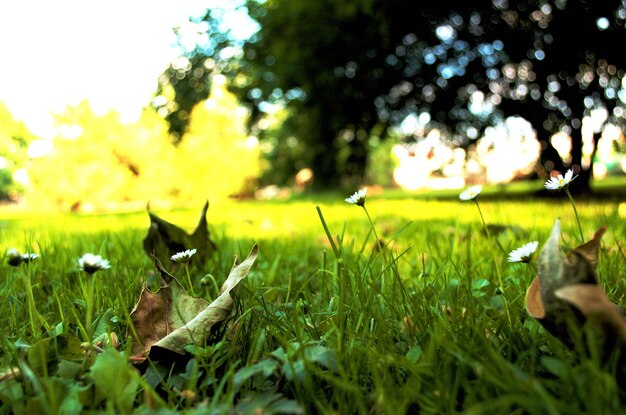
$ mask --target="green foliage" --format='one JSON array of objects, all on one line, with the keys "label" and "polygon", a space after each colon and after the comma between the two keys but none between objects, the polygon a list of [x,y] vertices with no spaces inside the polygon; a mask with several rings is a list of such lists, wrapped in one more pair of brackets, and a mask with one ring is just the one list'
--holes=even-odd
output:
[{"label": "green foliage", "polygon": [[134,405],[136,393],[139,387],[139,382],[137,373],[128,365],[128,361],[126,356],[123,352],[119,352],[112,349],[107,349],[96,358],[95,362],[90,369],[90,376],[93,380],[96,388],[96,393],[102,396],[107,402],[107,408],[114,409],[119,413],[130,413]]},{"label": "green foliage", "polygon": [[24,183],[16,183],[13,177],[13,174],[28,167],[28,159],[27,150],[28,146],[35,138],[28,130],[24,124],[13,119],[8,109],[4,104],[0,103],[0,201],[5,200],[17,199],[22,192]]},{"label": "green foliage", "polygon": [[[607,109],[607,122],[623,125],[625,58],[612,41],[625,38],[623,5],[618,1],[607,2],[526,0],[513,2],[480,1],[476,2],[445,1],[424,3],[408,0],[353,0],[340,2],[329,0],[247,0],[241,5],[258,25],[258,31],[242,42],[223,29],[219,8],[209,11],[201,20],[207,36],[195,48],[183,51],[185,66],[176,61],[162,75],[169,90],[168,102],[170,127],[179,136],[185,132],[188,110],[207,95],[212,72],[225,73],[230,80],[230,89],[251,108],[250,128],[253,132],[281,143],[294,138],[299,142],[291,158],[279,152],[270,154],[281,162],[302,164],[315,170],[316,185],[323,187],[362,181],[371,149],[368,137],[385,138],[388,127],[398,126],[407,115],[431,114],[428,129],[441,129],[453,145],[468,146],[488,128],[511,116],[521,116],[531,123],[542,143],[542,174],[564,169],[564,162],[550,142],[551,135],[562,130],[573,138],[571,165],[583,171],[576,186],[588,190],[589,170],[583,161],[582,120],[595,109]],[[279,131],[266,131],[263,119],[275,110],[275,105],[285,108],[288,115]],[[600,128],[590,134],[596,143]]]},{"label": "green foliage", "polygon": [[[153,271],[151,261],[140,248],[147,223],[145,213],[118,215],[56,215],[8,218],[0,228],[1,252],[11,247],[42,253],[41,259],[15,268],[0,262],[0,295],[6,300],[0,322],[6,336],[0,337],[0,413],[85,412],[196,413],[387,413],[392,408],[400,413],[622,413],[625,406],[615,374],[619,369],[613,361],[603,365],[592,352],[567,349],[524,312],[524,293],[536,273],[525,264],[508,264],[493,238],[508,250],[528,240],[547,240],[555,217],[561,216],[563,245],[576,246],[578,229],[567,201],[498,200],[499,188],[481,192],[481,209],[488,224],[516,224],[515,232],[505,227],[491,238],[480,232],[482,225],[473,203],[370,194],[366,199],[373,226],[359,207],[347,204],[339,194],[285,202],[212,203],[209,225],[219,248],[215,261],[190,274],[196,294],[211,300],[231,268],[233,254],[244,259],[253,240],[260,244],[259,257],[235,295],[236,316],[207,343],[191,346],[172,365],[149,365],[141,378],[128,360],[134,343],[124,334],[132,325],[129,315],[145,280]],[[623,305],[626,282],[623,246],[626,230],[618,199],[578,204],[584,233],[608,225],[597,268],[598,281],[615,303]],[[81,274],[76,272],[76,259],[86,250],[98,252],[112,261],[112,268],[95,275],[94,333],[118,333],[119,349],[102,343],[102,351],[84,352],[80,345],[85,311]],[[190,230],[197,224],[198,213],[196,209],[160,214]],[[23,275],[30,277],[37,314],[42,316],[31,330]],[[336,252],[331,247],[314,207],[319,205]],[[373,239],[372,225],[386,244],[384,252]],[[210,273],[217,284],[201,285],[201,280]],[[184,270],[175,270],[175,277],[182,279]],[[502,284],[494,273],[500,269]]]}]

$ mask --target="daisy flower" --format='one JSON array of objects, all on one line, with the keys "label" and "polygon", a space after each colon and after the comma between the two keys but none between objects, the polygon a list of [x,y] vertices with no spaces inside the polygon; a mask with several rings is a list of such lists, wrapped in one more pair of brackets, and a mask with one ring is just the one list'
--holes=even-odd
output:
[{"label": "daisy flower", "polygon": [[85,253],[78,261],[79,268],[89,274],[92,274],[99,270],[109,269],[111,266],[109,260],[103,259],[100,255],[96,255],[89,253]]},{"label": "daisy flower", "polygon": [[556,177],[551,177],[544,185],[546,189],[551,190],[560,190],[566,188],[570,182],[574,180],[577,176],[573,176],[573,169],[568,169],[564,176],[560,174]]},{"label": "daisy flower", "polygon": [[5,256],[7,257],[7,263],[12,266],[19,266],[22,262],[23,261],[22,254],[15,248],[9,248],[6,252]]},{"label": "daisy flower", "polygon": [[538,246],[538,241],[534,241],[526,244],[521,247],[514,250],[509,253],[508,262],[519,262],[528,263],[531,259]]},{"label": "daisy flower", "polygon": [[365,205],[365,201],[367,190],[368,189],[364,188],[359,190],[349,197],[344,199],[347,203],[354,204],[358,206],[363,206]]},{"label": "daisy flower", "polygon": [[25,253],[21,255],[22,261],[25,263],[29,263],[41,257],[40,256],[40,255],[36,253]]},{"label": "daisy flower", "polygon": [[190,259],[197,251],[197,249],[189,249],[172,255],[170,259],[175,262],[183,263],[187,263]]},{"label": "daisy flower", "polygon": [[481,192],[482,190],[482,186],[480,185],[476,185],[470,187],[464,191],[459,195],[459,199],[462,201],[467,201],[475,199]]}]

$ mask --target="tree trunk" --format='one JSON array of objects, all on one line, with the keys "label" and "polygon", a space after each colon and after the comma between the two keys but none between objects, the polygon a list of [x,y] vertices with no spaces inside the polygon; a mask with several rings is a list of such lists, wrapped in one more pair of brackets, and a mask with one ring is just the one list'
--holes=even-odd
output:
[{"label": "tree trunk", "polygon": [[335,146],[336,133],[331,123],[331,114],[328,114],[326,109],[323,103],[317,105],[316,110],[310,112],[315,114],[315,121],[311,124],[314,131],[310,131],[311,136],[309,141],[310,151],[312,152],[311,159],[311,167],[314,173],[313,188],[317,190],[329,189],[338,187],[340,182],[340,175],[338,169],[338,165],[337,150]]},{"label": "tree trunk", "polygon": [[349,143],[349,149],[350,153],[346,162],[344,176],[351,186],[357,186],[361,185],[364,179],[367,166],[368,156],[367,142],[368,136],[362,129],[360,133],[355,131],[355,137],[353,141]]},{"label": "tree trunk", "polygon": [[[569,188],[572,194],[587,194],[591,193],[590,182],[592,176],[593,160],[593,155],[590,164],[587,169],[583,169],[583,165],[582,161],[583,157],[583,144],[581,128],[573,128],[571,134],[572,145],[571,156],[572,161],[570,167],[578,176],[574,182],[573,181]],[[595,146],[595,135],[594,133],[594,148]]]},{"label": "tree trunk", "polygon": [[313,187],[317,190],[329,189],[334,187],[337,188],[341,182],[337,170],[337,155],[335,149],[319,145],[312,148],[313,154],[311,162],[311,167],[314,173]]},{"label": "tree trunk", "polygon": [[542,146],[542,150],[540,156],[540,162],[542,167],[549,176],[552,170],[556,170],[562,172],[565,170],[564,164],[558,152],[550,142],[550,137],[551,133],[546,131],[545,134],[546,139],[544,140],[538,138]]}]

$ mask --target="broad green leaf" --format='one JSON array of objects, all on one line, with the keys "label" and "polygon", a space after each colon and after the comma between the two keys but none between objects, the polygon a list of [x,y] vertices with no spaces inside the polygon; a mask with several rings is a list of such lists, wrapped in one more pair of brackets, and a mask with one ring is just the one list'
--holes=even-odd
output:
[{"label": "broad green leaf", "polygon": [[63,400],[58,413],[61,415],[66,415],[81,414],[83,409],[83,405],[81,402],[81,394],[85,392],[88,387],[82,387],[78,384],[74,384],[69,387],[69,389],[67,393]]},{"label": "broad green leaf", "polygon": [[62,321],[55,326],[53,333],[53,336],[57,336],[63,334],[64,330],[64,326]]},{"label": "broad green leaf", "polygon": [[237,371],[233,377],[233,384],[235,388],[239,388],[246,381],[256,375],[262,374],[263,378],[266,378],[272,374],[277,369],[279,365],[277,361],[273,359],[265,359],[252,366],[247,366],[242,368]]},{"label": "broad green leaf", "polygon": [[43,373],[43,368],[49,364],[54,358],[54,338],[45,338],[40,340],[39,340],[28,349],[27,355],[30,368],[37,374]]},{"label": "broad green leaf", "polygon": [[83,367],[82,363],[66,360],[60,360],[58,366],[57,372],[57,376],[68,379],[75,379],[83,372]]},{"label": "broad green leaf", "polygon": [[564,378],[569,370],[569,367],[562,361],[558,359],[549,356],[545,356],[540,359],[543,366],[550,372],[560,378]]},{"label": "broad green leaf", "polygon": [[324,346],[310,346],[305,349],[305,355],[307,359],[333,371],[337,371],[338,369],[336,354],[334,350]]},{"label": "broad green leaf", "polygon": [[[51,377],[46,382],[46,393],[30,398],[27,403],[26,410],[27,414],[44,414],[77,415],[82,413],[83,406],[80,400],[81,387],[77,384],[73,384],[63,379]],[[49,398],[54,395],[54,399]]]},{"label": "broad green leaf", "polygon": [[138,389],[139,383],[133,368],[128,365],[128,361],[124,353],[111,349],[106,349],[103,353],[99,355],[90,370],[90,375],[94,382],[99,392],[103,394],[106,398],[114,402],[119,413],[130,413],[133,407],[136,393]]},{"label": "broad green leaf", "polygon": [[253,393],[245,397],[236,405],[234,413],[243,414],[303,414],[304,410],[298,402],[285,398],[280,394],[270,391],[266,391],[261,394]]},{"label": "broad green leaf", "polygon": [[411,362],[416,363],[421,357],[423,353],[423,351],[420,345],[413,345],[406,354],[406,358],[410,360]]},{"label": "broad green leaf", "polygon": [[[0,402],[3,402],[9,404],[14,408],[21,407],[24,395],[24,391],[22,386],[20,382],[15,381],[15,377],[10,379],[0,377]],[[18,368],[14,371],[17,373]]]}]

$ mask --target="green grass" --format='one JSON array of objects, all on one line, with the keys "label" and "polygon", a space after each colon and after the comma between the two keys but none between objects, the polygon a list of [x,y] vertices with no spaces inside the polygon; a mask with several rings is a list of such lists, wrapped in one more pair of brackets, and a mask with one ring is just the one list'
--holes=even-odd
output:
[{"label": "green grass", "polygon": [[[172,367],[156,364],[140,368],[143,378],[127,360],[131,347],[126,335],[130,315],[144,280],[154,271],[140,245],[150,223],[146,214],[11,216],[0,223],[1,250],[11,247],[41,253],[41,259],[27,266],[11,267],[3,260],[0,269],[1,328],[0,373],[17,366],[22,375],[0,382],[0,413],[78,413],[85,411],[154,413],[159,408],[162,413],[185,411],[191,413],[497,413],[620,413],[626,409],[614,377],[615,367],[601,365],[595,357],[567,349],[524,312],[524,295],[534,273],[524,264],[508,264],[494,237],[506,252],[536,239],[543,245],[557,216],[562,220],[565,246],[576,246],[578,231],[572,208],[565,197],[547,200],[489,198],[494,189],[479,203],[487,223],[508,226],[490,238],[485,234],[474,202],[382,194],[369,196],[366,205],[386,249],[377,251],[369,221],[361,208],[343,203],[343,195],[320,197],[309,196],[289,202],[215,202],[208,211],[209,229],[220,250],[202,272],[192,274],[196,294],[210,301],[217,295],[216,287],[199,283],[210,272],[220,284],[227,277],[234,255],[244,259],[253,243],[259,243],[260,255],[250,275],[237,290],[235,323],[215,333],[203,347],[194,347]],[[586,237],[605,224],[610,228],[603,241],[598,276],[613,302],[626,304],[625,213],[617,198],[576,203]],[[86,340],[86,279],[76,268],[76,259],[86,252],[99,253],[113,263],[113,269],[95,273],[95,332],[115,332],[121,338],[120,353],[109,348],[97,357],[84,357],[79,345]],[[189,230],[196,224],[198,211],[156,212],[164,218]],[[316,210],[318,204],[338,253],[334,252]],[[28,284],[32,285],[34,311],[30,306]]]}]

